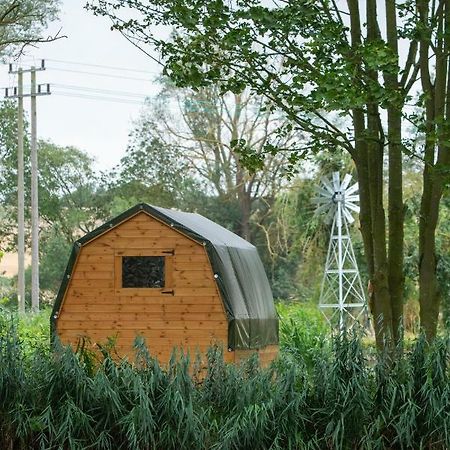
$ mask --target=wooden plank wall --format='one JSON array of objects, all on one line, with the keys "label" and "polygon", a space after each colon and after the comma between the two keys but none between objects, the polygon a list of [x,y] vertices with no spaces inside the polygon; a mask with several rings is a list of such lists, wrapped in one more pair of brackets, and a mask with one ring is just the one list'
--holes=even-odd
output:
[{"label": "wooden plank wall", "polygon": [[[224,309],[216,285],[205,248],[155,219],[142,212],[83,246],[78,257],[57,322],[56,328],[62,342],[76,345],[81,337],[89,337],[93,344],[106,342],[108,337],[115,337],[119,355],[133,357],[132,345],[137,334],[143,335],[152,355],[157,356],[161,363],[168,361],[173,347],[180,347],[194,355],[197,350],[204,352],[211,344],[220,343],[224,348],[225,360],[234,361],[234,352],[227,352],[228,325]],[[176,250],[173,259],[173,296],[154,291],[135,289],[116,289],[114,277],[114,261],[116,249]]]},{"label": "wooden plank wall", "polygon": [[236,363],[249,358],[254,352],[258,353],[259,360],[262,367],[266,367],[278,356],[279,350],[279,345],[270,345],[263,348],[256,350],[236,350],[234,353],[234,358]]}]

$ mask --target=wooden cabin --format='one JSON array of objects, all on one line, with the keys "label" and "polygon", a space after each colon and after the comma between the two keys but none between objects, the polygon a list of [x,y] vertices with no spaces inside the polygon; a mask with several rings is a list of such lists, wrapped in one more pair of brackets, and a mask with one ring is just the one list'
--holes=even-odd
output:
[{"label": "wooden cabin", "polygon": [[195,356],[196,351],[205,352],[209,346],[218,343],[223,346],[225,360],[231,362],[247,357],[253,352],[258,351],[262,365],[268,364],[278,353],[278,320],[269,283],[255,247],[235,234],[198,214],[186,213],[143,204],[139,204],[75,242],[65,274],[51,316],[52,336],[57,335],[63,344],[78,345],[81,339],[87,338],[92,345],[104,343],[113,337],[118,354],[132,359],[134,355],[133,344],[137,335],[143,336],[151,354],[162,363],[167,362],[174,347],[181,348]]}]

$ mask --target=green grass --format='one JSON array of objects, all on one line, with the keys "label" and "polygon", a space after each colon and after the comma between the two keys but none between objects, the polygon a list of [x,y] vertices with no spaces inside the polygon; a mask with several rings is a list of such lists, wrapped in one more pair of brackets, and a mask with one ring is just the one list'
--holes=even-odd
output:
[{"label": "green grass", "polygon": [[[398,362],[389,365],[381,358],[378,362],[368,361],[366,349],[357,335],[326,337],[326,327],[314,310],[289,306],[279,311],[290,320],[283,322],[281,358],[270,368],[262,371],[254,357],[240,366],[224,364],[220,349],[210,349],[205,370],[195,372],[187,359],[174,357],[168,367],[162,368],[151,358],[142,342],[136,344],[136,360],[117,363],[107,352],[100,361],[94,361],[89,353],[76,353],[60,347],[50,354],[45,334],[48,312],[18,325],[16,320],[5,319],[0,326],[0,449],[31,449],[218,449],[264,450],[269,449],[450,449],[449,339],[441,336],[430,348],[419,338]],[[315,339],[324,333],[325,338]]]}]

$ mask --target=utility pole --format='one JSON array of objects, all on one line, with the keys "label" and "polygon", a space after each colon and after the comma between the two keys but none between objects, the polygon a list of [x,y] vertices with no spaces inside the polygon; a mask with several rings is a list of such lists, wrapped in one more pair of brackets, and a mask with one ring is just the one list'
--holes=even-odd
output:
[{"label": "utility pole", "polygon": [[[5,97],[10,98],[18,98],[19,103],[18,120],[18,226],[19,280],[18,285],[19,309],[20,313],[25,311],[24,255],[25,251],[24,238],[24,180],[23,133],[23,101],[24,97],[31,97],[31,231],[32,259],[32,312],[39,312],[39,217],[38,194],[38,165],[37,142],[37,113],[36,104],[37,96],[50,94],[50,85],[36,85],[36,71],[45,70],[45,63],[43,59],[39,68],[33,66],[29,69],[25,70],[21,68],[14,72],[10,63],[9,67],[9,74],[18,74],[18,88],[13,87],[13,95],[9,95],[9,88],[6,88]],[[31,72],[31,90],[30,94],[23,94],[23,72]]]},{"label": "utility pole", "polygon": [[32,312],[36,314],[39,310],[39,217],[38,194],[38,167],[37,144],[36,113],[36,70],[34,66],[31,69],[31,227],[32,235],[31,239],[32,251],[32,293],[31,297],[32,303]]},{"label": "utility pole", "polygon": [[23,112],[23,72],[21,68],[19,68],[18,73],[18,307],[19,313],[24,314],[25,312],[25,237],[24,214],[24,150],[23,143],[24,135]]}]

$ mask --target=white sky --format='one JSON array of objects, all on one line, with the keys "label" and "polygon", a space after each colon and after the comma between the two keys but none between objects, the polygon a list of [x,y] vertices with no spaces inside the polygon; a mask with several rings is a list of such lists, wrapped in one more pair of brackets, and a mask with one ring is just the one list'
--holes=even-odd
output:
[{"label": "white sky", "polygon": [[[37,102],[38,128],[38,138],[47,139],[59,145],[72,145],[84,150],[95,158],[98,170],[104,170],[116,165],[125,150],[133,119],[137,118],[141,109],[144,96],[154,95],[159,87],[153,82],[160,72],[160,67],[148,57],[138,50],[117,32],[111,32],[109,20],[95,16],[83,9],[86,0],[63,0],[61,5],[60,22],[51,24],[48,33],[53,34],[61,28],[61,34],[68,37],[55,42],[43,44],[36,48],[28,48],[20,63],[24,69],[32,65],[34,57],[38,67],[42,58],[46,59],[47,70],[37,74],[38,83],[51,83],[53,95],[39,97]],[[0,66],[0,87],[12,86],[16,84],[15,76],[8,75],[8,66]],[[134,93],[135,97],[116,93],[92,91],[88,89],[97,89]],[[29,91],[30,76],[28,72],[24,77],[25,91]],[[120,70],[71,63],[78,63],[118,67]],[[118,78],[79,73],[80,71],[107,74]],[[103,96],[120,100],[115,102],[97,99]],[[73,97],[80,96],[96,97],[96,99]],[[29,102],[25,101],[25,108],[29,111]],[[81,91],[75,87],[89,88]]]}]

